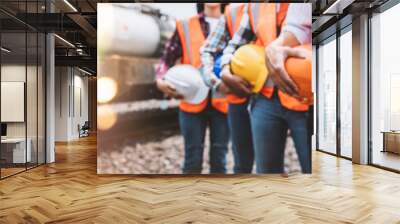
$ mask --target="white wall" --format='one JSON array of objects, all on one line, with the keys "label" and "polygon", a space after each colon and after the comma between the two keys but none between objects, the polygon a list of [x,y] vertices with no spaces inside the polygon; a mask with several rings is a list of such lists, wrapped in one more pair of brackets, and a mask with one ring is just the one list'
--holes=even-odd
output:
[{"label": "white wall", "polygon": [[316,122],[316,111],[317,113],[316,106],[317,105],[316,98],[317,100],[316,93],[317,89],[316,88],[316,74],[317,65],[316,67],[317,60],[316,62],[317,56],[317,50],[315,45],[312,45],[312,86],[312,91],[314,94],[314,108],[313,125],[314,125],[313,129],[314,131],[312,137],[312,150],[316,150],[316,127],[317,123]]},{"label": "white wall", "polygon": [[72,111],[71,128],[71,134],[74,138],[78,138],[79,136],[78,127],[78,123],[81,127],[83,125],[85,121],[88,121],[88,78],[80,75],[81,74],[80,72],[77,76],[75,69],[74,81],[73,86],[74,84],[74,93],[73,91],[74,96],[71,96],[74,101],[75,102],[71,102],[71,105],[75,105],[74,106],[71,111]]},{"label": "white wall", "polygon": [[83,125],[88,119],[88,78],[84,76],[80,71],[75,68],[67,67],[56,67],[55,100],[55,127],[56,131],[55,136],[55,141],[70,141],[79,138],[78,125]]},{"label": "white wall", "polygon": [[[24,82],[26,83],[25,77],[26,73],[26,69],[29,69],[28,70],[28,74],[33,68],[34,67],[28,66],[27,68],[23,65],[14,65],[11,64],[7,65],[2,65],[1,68],[1,81],[13,81]],[[7,122],[7,137],[25,137],[25,122]],[[7,110],[7,108],[1,108],[1,110]],[[28,96],[30,95],[34,95],[32,94],[28,94]]]},{"label": "white wall", "polygon": [[[26,89],[26,102],[23,102],[24,105],[19,109],[21,113],[26,114],[26,121],[25,118],[20,122],[5,122],[7,125],[7,138],[24,138],[26,135],[29,140],[30,146],[32,153],[32,161],[35,162],[38,157],[40,163],[44,163],[45,143],[44,136],[45,132],[44,128],[45,124],[44,115],[44,92],[45,94],[44,85],[44,75],[40,66],[36,66],[21,64],[5,64],[1,66],[1,82],[24,82],[26,87],[25,90],[20,90],[23,95]],[[1,107],[2,112],[13,113],[13,108],[9,107]],[[7,96],[2,95],[2,98]],[[37,157],[37,153],[40,155]]]},{"label": "white wall", "polygon": [[68,87],[70,83],[68,73],[69,69],[66,67],[56,67],[55,70],[55,141],[68,141],[68,116],[69,118],[68,107],[69,107],[68,102],[69,98],[68,93]]}]

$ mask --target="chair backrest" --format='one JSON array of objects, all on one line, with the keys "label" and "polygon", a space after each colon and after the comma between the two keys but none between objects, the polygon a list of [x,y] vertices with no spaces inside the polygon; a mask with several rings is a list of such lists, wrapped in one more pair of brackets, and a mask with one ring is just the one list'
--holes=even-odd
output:
[{"label": "chair backrest", "polygon": [[89,129],[90,127],[90,125],[89,121],[85,121],[84,126],[83,124],[82,129]]}]

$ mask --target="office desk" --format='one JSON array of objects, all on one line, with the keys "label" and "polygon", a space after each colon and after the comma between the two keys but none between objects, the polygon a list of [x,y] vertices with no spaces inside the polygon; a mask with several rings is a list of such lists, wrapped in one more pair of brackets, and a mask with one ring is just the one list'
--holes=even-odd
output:
[{"label": "office desk", "polygon": [[28,143],[26,149],[26,154],[25,151],[25,138],[7,138],[5,139],[1,139],[1,156],[6,162],[7,163],[15,163],[13,164],[20,163],[31,162],[31,148],[32,142],[30,138],[27,138],[26,142]]},{"label": "office desk", "polygon": [[381,152],[390,152],[398,154],[400,154],[400,132],[398,131],[385,131],[380,133],[383,133],[383,151]]}]

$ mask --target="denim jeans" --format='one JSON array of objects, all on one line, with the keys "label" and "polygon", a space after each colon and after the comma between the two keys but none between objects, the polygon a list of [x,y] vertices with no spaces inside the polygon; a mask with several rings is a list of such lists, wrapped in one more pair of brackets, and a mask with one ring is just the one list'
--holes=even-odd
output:
[{"label": "denim jeans", "polygon": [[179,112],[179,119],[181,131],[184,139],[184,143],[185,155],[183,167],[183,173],[188,174],[201,173],[202,169],[205,135],[208,124],[210,128],[210,149],[209,153],[210,173],[226,173],[226,155],[228,151],[229,131],[226,115],[218,111],[211,106],[210,102],[205,110],[199,113],[189,113],[182,111]]},{"label": "denim jeans", "polygon": [[284,153],[288,130],[290,130],[295,146],[303,173],[311,173],[311,149],[309,131],[308,129],[309,125],[309,112],[298,112],[289,110],[283,107],[280,102],[276,90],[273,97],[269,99],[260,94],[253,99],[251,113],[251,124],[253,136],[253,141],[255,150],[256,166],[257,173],[282,173],[284,164]]},{"label": "denim jeans", "polygon": [[309,144],[311,147],[312,143],[312,137],[314,133],[314,106],[312,106],[314,105],[310,106],[308,113],[309,114],[308,117],[308,126],[309,142],[310,140]]},{"label": "denim jeans", "polygon": [[230,104],[228,112],[228,121],[230,130],[232,146],[234,158],[234,173],[251,173],[252,171],[254,160],[254,152],[252,139],[252,135],[250,123],[250,116],[247,108],[248,106],[248,100],[244,103],[240,104]]}]

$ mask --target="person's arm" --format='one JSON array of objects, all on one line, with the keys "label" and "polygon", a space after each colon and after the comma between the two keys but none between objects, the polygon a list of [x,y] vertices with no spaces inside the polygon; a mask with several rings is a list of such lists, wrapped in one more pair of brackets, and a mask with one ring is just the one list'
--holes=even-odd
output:
[{"label": "person's arm", "polygon": [[156,67],[156,84],[160,91],[161,91],[165,94],[170,97],[177,98],[182,98],[182,96],[177,93],[175,88],[171,84],[164,80],[164,77],[170,67],[174,66],[177,60],[182,57],[183,52],[179,36],[177,29],[171,38],[167,43],[160,61]]},{"label": "person's arm", "polygon": [[221,59],[221,65],[222,69],[221,74],[221,78],[224,84],[226,84],[232,92],[239,96],[247,96],[252,94],[251,89],[251,85],[245,80],[239,77],[232,74],[230,68],[230,62],[233,55],[236,50],[241,46],[248,43],[254,39],[255,35],[252,30],[251,27],[249,16],[247,13],[247,4],[245,8],[245,13],[242,18],[238,29],[231,40],[228,43],[227,47],[224,49],[222,58]]},{"label": "person's arm", "polygon": [[293,44],[297,45],[301,45],[311,43],[312,40],[311,36],[312,36],[311,26],[312,18],[312,8],[311,3],[291,3],[289,7],[286,18],[286,23],[284,27],[282,27],[282,33],[288,32],[292,34],[292,37],[287,37],[287,42],[282,43],[286,46],[294,46]]},{"label": "person's arm", "polygon": [[299,99],[298,92],[298,88],[288,74],[285,68],[285,62],[288,57],[299,57],[304,58],[309,56],[305,50],[292,47],[302,44],[311,43],[311,4],[305,3],[292,3],[289,7],[286,18],[286,24],[282,29],[280,36],[268,46],[266,48],[266,64],[271,78],[276,86],[281,90],[286,93]]},{"label": "person's arm", "polygon": [[176,30],[171,38],[167,43],[164,50],[159,62],[156,68],[156,79],[162,79],[165,75],[167,71],[170,67],[174,66],[177,60],[182,57],[183,51],[182,53],[182,48],[179,36],[178,31]]},{"label": "person's arm", "polygon": [[224,16],[222,16],[213,32],[209,34],[209,35],[205,42],[200,51],[201,55],[201,59],[203,71],[202,73],[204,81],[205,81],[206,85],[212,88],[216,88],[220,85],[221,81],[214,73],[213,69],[214,67],[214,58],[217,54],[222,52],[226,45],[229,40],[229,33],[226,27],[226,21]]},{"label": "person's arm", "polygon": [[247,3],[246,6],[244,10],[245,12],[242,18],[238,29],[235,33],[231,40],[228,43],[227,47],[224,49],[222,58],[221,59],[221,66],[228,65],[235,51],[241,46],[248,43],[254,39],[255,38],[255,34],[253,32],[251,28],[250,20],[249,16],[247,12]]}]

